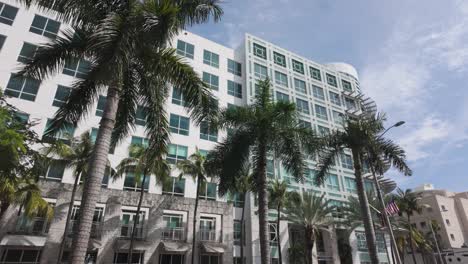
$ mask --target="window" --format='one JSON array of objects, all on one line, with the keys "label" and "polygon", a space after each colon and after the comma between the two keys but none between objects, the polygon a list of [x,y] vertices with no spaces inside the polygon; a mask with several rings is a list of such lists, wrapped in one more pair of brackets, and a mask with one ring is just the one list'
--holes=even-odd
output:
[{"label": "window", "polygon": [[203,81],[213,90],[218,90],[219,88],[219,77],[215,75],[209,73],[203,72]]},{"label": "window", "polygon": [[185,179],[183,178],[173,177],[169,177],[169,179],[165,180],[163,184],[162,189],[163,194],[167,194],[177,196],[184,196],[185,190]]},{"label": "window", "polygon": [[70,95],[72,91],[72,88],[60,85],[58,85],[52,105],[56,107],[60,107],[67,102]]},{"label": "window", "polygon": [[446,207],[443,205],[441,205],[441,209],[443,212],[447,211]]},{"label": "window", "polygon": [[315,108],[315,113],[317,117],[324,120],[328,120],[327,109],[324,107],[320,105],[317,105],[316,103]]},{"label": "window", "polygon": [[19,9],[15,7],[4,3],[0,2],[0,23],[3,23],[8,25],[12,25],[17,14],[18,10]]},{"label": "window", "polygon": [[343,125],[344,123],[344,117],[343,113],[338,112],[333,110],[332,112],[334,121],[337,124]]},{"label": "window", "polygon": [[[129,257],[127,252],[123,253],[118,252],[120,253],[114,253],[114,259],[113,264],[124,264],[128,263],[128,259]],[[137,252],[133,251],[132,254],[131,264],[143,264],[144,262],[144,253],[142,252]]]},{"label": "window", "polygon": [[238,192],[234,193],[229,193],[228,200],[229,202],[233,203],[234,208],[235,207],[242,208],[244,207],[245,198],[241,193],[237,193]]},{"label": "window", "polygon": [[107,98],[104,96],[100,95],[98,99],[98,102],[96,111],[95,115],[97,116],[102,117],[106,103]]},{"label": "window", "polygon": [[330,97],[330,101],[334,104],[340,106],[341,106],[341,99],[339,94],[335,93],[330,91],[329,93]]},{"label": "window", "polygon": [[0,51],[1,51],[6,40],[6,36],[0,34]]},{"label": "window", "polygon": [[218,130],[215,128],[211,127],[207,121],[202,121],[200,124],[200,139],[208,140],[210,141],[217,142],[218,138]]},{"label": "window", "polygon": [[340,191],[340,187],[339,183],[338,176],[333,174],[329,174],[326,181],[326,187],[331,190],[334,191]]},{"label": "window", "polygon": [[[91,139],[93,143],[94,144],[97,138],[98,130],[98,128],[92,128],[91,131]],[[115,150],[115,145],[113,146],[111,145],[109,150],[109,154],[113,154]],[[104,176],[105,177],[107,176],[108,178],[109,175],[105,175],[107,174],[107,171],[106,173]],[[107,181],[109,180],[106,180],[106,184],[107,186]],[[110,174],[110,171],[108,172]]]},{"label": "window", "polygon": [[353,160],[351,155],[343,153],[341,153],[341,157],[342,167],[348,169],[352,170],[354,168],[353,164]]},{"label": "window", "polygon": [[315,177],[316,171],[312,170],[313,169],[306,168],[304,172],[304,174],[305,182],[310,185],[315,185]]},{"label": "window", "polygon": [[136,111],[136,117],[135,122],[137,125],[144,126],[146,125],[148,110],[148,108],[143,106],[138,105]]},{"label": "window", "polygon": [[[103,222],[104,218],[104,208],[102,207],[95,207],[94,212],[93,218],[93,222]],[[72,209],[71,217],[71,221],[77,221],[79,216],[80,205],[74,205]]]},{"label": "window", "polygon": [[337,82],[336,77],[330,74],[326,73],[327,83],[332,86],[337,87]]},{"label": "window", "polygon": [[311,77],[316,80],[321,81],[321,74],[319,69],[313,67],[309,67]]},{"label": "window", "polygon": [[354,178],[344,177],[344,183],[346,192],[353,193],[357,193],[357,189],[356,182]]},{"label": "window", "polygon": [[374,192],[374,185],[373,181],[369,180],[364,180],[364,188],[366,192]]},{"label": "window", "polygon": [[242,98],[242,85],[238,83],[229,80],[227,81],[228,87],[228,94],[234,96],[238,98]]},{"label": "window", "polygon": [[182,228],[183,226],[183,215],[179,214],[170,214],[164,213],[163,216],[163,222],[165,223],[165,227],[170,228]]},{"label": "window", "polygon": [[329,134],[330,131],[329,128],[318,125],[318,129],[319,135],[323,136]]},{"label": "window", "polygon": [[283,67],[286,67],[286,60],[285,56],[279,53],[275,52],[273,52],[274,62],[274,63]]},{"label": "window", "polygon": [[208,150],[199,149],[198,152],[199,150],[200,155],[201,155],[206,158],[209,152]]},{"label": "window", "polygon": [[30,78],[26,78],[11,74],[9,81],[6,88],[4,92],[6,95],[30,101],[35,101],[40,85],[40,81]]},{"label": "window", "polygon": [[311,129],[312,127],[310,122],[302,120],[298,120],[298,123],[299,127]]},{"label": "window", "polygon": [[269,230],[269,234],[270,240],[269,238],[270,244],[271,245],[276,245],[278,241],[277,236],[277,227],[276,223],[269,222],[268,224]]},{"label": "window", "polygon": [[233,60],[229,59],[228,60],[228,72],[240,76],[242,75],[242,68],[241,63],[239,63]]},{"label": "window", "polygon": [[[39,264],[40,262],[41,250],[39,249],[21,249],[9,248],[5,248],[3,255],[1,259],[1,263],[6,263],[11,264],[16,263]],[[0,2],[0,8],[1,6],[2,2],[1,4]]]},{"label": "window", "polygon": [[288,84],[287,75],[283,73],[276,71],[275,72],[275,82],[276,84],[288,87]]},{"label": "window", "polygon": [[55,39],[57,35],[60,28],[60,22],[44,17],[39,15],[35,15],[31,26],[29,31],[52,39]]},{"label": "window", "polygon": [[219,255],[201,255],[200,258],[200,262],[198,263],[209,264],[220,264],[222,263]]},{"label": "window", "polygon": [[[124,181],[124,185],[123,189],[129,191],[140,191],[141,189],[143,179],[144,175],[139,175],[137,178],[134,172],[126,172],[125,178]],[[144,184],[144,191],[148,191],[150,178],[150,175],[147,175]]]},{"label": "window", "polygon": [[296,99],[296,106],[298,111],[305,114],[310,114],[309,105],[307,101],[297,98]]},{"label": "window", "polygon": [[[97,263],[97,250],[93,250],[95,251],[88,251],[86,252],[85,263],[88,264]],[[67,264],[72,262],[70,260],[71,256],[71,252],[69,251],[64,251],[62,255],[61,262],[61,264]],[[96,236],[92,232],[91,237]]]},{"label": "window", "polygon": [[321,100],[325,100],[325,97],[323,88],[313,85],[312,84],[313,96],[316,98]]},{"label": "window", "polygon": [[183,254],[160,254],[160,264],[180,264],[185,263]]},{"label": "window", "polygon": [[246,259],[245,256],[243,261],[242,261],[241,257],[233,257],[233,264],[241,264],[246,263]]},{"label": "window", "polygon": [[267,67],[264,66],[256,63],[254,63],[254,75],[259,78],[262,79],[266,79],[268,76],[267,71]]},{"label": "window", "polygon": [[184,135],[188,136],[189,134],[190,119],[186,117],[181,116],[174,114],[170,114],[170,131],[177,134]]},{"label": "window", "polygon": [[134,145],[140,145],[146,148],[146,146],[147,148],[149,143],[147,138],[138,137],[136,136],[132,136],[131,140],[131,144]]},{"label": "window", "polygon": [[89,72],[91,65],[89,61],[82,59],[70,59],[65,62],[63,73],[64,74],[75,77],[84,79],[85,78],[86,78],[88,72]]},{"label": "window", "polygon": [[75,128],[72,124],[68,123],[62,128],[57,132],[53,134],[49,133],[50,128],[52,120],[48,118],[42,140],[47,143],[51,143],[55,141],[56,140],[60,140],[67,144],[70,143],[70,139],[74,136]]},{"label": "window", "polygon": [[343,80],[342,79],[342,84],[344,92],[345,91],[352,92],[352,86],[350,82]]},{"label": "window", "polygon": [[186,102],[184,100],[181,92],[179,88],[173,87],[172,99],[172,103],[177,105],[184,106],[185,106]]},{"label": "window", "polygon": [[204,55],[203,60],[204,64],[206,64],[216,68],[219,68],[219,55],[209,51],[205,50],[204,51]]},{"label": "window", "polygon": [[169,163],[174,164],[178,162],[180,160],[186,160],[187,158],[188,149],[187,146],[177,145],[173,144],[169,144],[169,149],[167,159]]},{"label": "window", "polygon": [[293,59],[292,60],[292,66],[294,71],[299,73],[304,74],[304,67],[303,63],[300,62]]},{"label": "window", "polygon": [[289,102],[289,95],[282,93],[277,91],[276,94],[276,100],[278,101],[282,101]]},{"label": "window", "polygon": [[216,183],[206,182],[202,182],[199,192],[199,196],[201,199],[212,200],[216,200],[217,194],[217,187]]},{"label": "window", "polygon": [[238,220],[234,220],[233,227],[233,231],[234,243],[235,245],[239,245],[241,244],[242,232],[242,221]]},{"label": "window", "polygon": [[450,226],[450,222],[449,219],[444,220],[446,221],[447,226]]},{"label": "window", "polygon": [[356,108],[355,103],[355,101],[353,99],[345,97],[345,105],[347,110],[354,110]]},{"label": "window", "polygon": [[38,46],[25,42],[24,42],[21,50],[19,55],[17,59],[17,61],[25,63],[27,63],[33,59],[34,59],[35,56],[38,48]]},{"label": "window", "polygon": [[268,177],[270,178],[274,178],[275,174],[275,171],[274,160],[270,159],[267,159],[267,165],[266,172]]},{"label": "window", "polygon": [[[134,231],[135,237],[138,239],[142,239],[144,235],[143,229],[144,227],[145,218],[146,212],[142,210],[139,214],[138,219],[136,210],[122,210],[120,218],[120,229],[121,227],[120,233],[120,237],[125,238],[130,238],[132,235],[132,231]],[[135,223],[136,223],[136,227],[135,229],[133,228]]]},{"label": "window", "polygon": [[19,122],[21,122],[23,124],[27,124],[29,119],[29,114],[21,112],[15,112],[15,116]]},{"label": "window", "polygon": [[254,43],[253,46],[253,52],[255,56],[265,59],[267,58],[266,52],[266,48],[258,44]]},{"label": "window", "polygon": [[61,181],[63,177],[66,165],[65,162],[58,160],[53,160],[47,168],[45,172],[44,173],[44,178],[48,180],[50,180]]},{"label": "window", "polygon": [[454,241],[455,241],[455,237],[454,234],[450,234],[451,239]]},{"label": "window", "polygon": [[307,92],[306,83],[304,81],[294,78],[294,80],[295,90],[301,93],[306,94],[307,94]]},{"label": "window", "polygon": [[194,58],[194,45],[191,44],[180,40],[178,40],[177,45],[177,54],[192,59]]}]

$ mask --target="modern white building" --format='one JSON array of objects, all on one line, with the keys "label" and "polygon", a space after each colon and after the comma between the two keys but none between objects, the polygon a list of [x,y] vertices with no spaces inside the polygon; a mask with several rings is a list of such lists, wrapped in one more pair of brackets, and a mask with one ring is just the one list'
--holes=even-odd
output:
[{"label": "modern white building", "polygon": [[[350,65],[343,63],[320,64],[247,33],[244,42],[235,50],[188,32],[183,32],[172,42],[175,48],[209,85],[220,106],[245,105],[253,102],[258,80],[270,77],[274,85],[273,99],[295,102],[303,124],[322,134],[341,127],[343,114],[357,115],[364,111],[375,111],[375,104],[361,93],[357,71]],[[20,62],[32,58],[38,44],[53,40],[67,26],[56,20],[56,13],[40,13],[34,8],[27,10],[12,0],[0,0],[0,84],[9,101],[19,109],[23,118],[39,122],[33,129],[42,136],[48,121],[70,93],[69,87],[74,80],[85,75],[87,62],[83,60],[70,62],[52,78],[40,81],[14,77]],[[156,183],[153,177],[144,185],[148,190],[143,206],[144,221],[138,225],[134,263],[150,263],[173,264],[188,263],[191,258],[191,246],[195,181],[190,178],[178,179],[175,172],[172,182],[164,184]],[[0,224],[0,263],[52,263],[58,258],[58,245],[62,238],[73,179],[71,172],[58,164],[52,166],[45,172],[41,181],[44,197],[55,206],[55,216],[51,222],[40,216],[30,220],[17,215],[17,209],[11,210]],[[260,263],[260,258],[257,210],[254,196],[245,201],[237,197],[218,197],[215,182],[206,184],[199,207],[196,259],[202,264],[238,263],[241,243],[239,239],[241,207],[246,204],[246,227],[245,256],[248,264]],[[130,174],[115,181],[105,178],[101,195],[95,214],[95,226],[89,248],[89,263],[126,263],[129,236],[136,209],[139,186]],[[183,99],[174,86],[166,106],[172,134],[168,158],[173,163],[186,158],[198,148],[203,151],[209,151],[226,136],[226,131],[216,131],[204,125],[196,127],[183,107]],[[341,154],[323,186],[313,186],[315,161],[310,159],[305,184],[296,183],[280,164],[271,159],[268,165],[268,177],[288,180],[291,190],[308,191],[323,194],[335,204],[340,204],[356,193],[351,154],[346,152]],[[335,228],[330,227],[330,232],[324,232],[316,247],[316,258],[319,263],[341,263]],[[138,115],[136,129],[108,155],[113,167],[128,155],[128,148],[131,143],[145,143],[144,116]],[[106,96],[101,94],[96,105],[87,118],[69,132],[77,136],[89,130],[96,135]],[[283,263],[291,263],[288,249],[301,240],[301,233],[282,220],[280,233]],[[348,240],[352,250],[352,263],[370,263],[363,232],[355,231]],[[273,264],[278,261],[278,243],[276,235],[276,215],[272,210],[270,227]],[[378,246],[381,263],[393,263],[386,253],[389,248],[388,237],[378,233]],[[79,199],[75,203],[74,216],[80,205]],[[67,264],[68,248],[62,262]],[[371,181],[365,183],[373,189]]]}]

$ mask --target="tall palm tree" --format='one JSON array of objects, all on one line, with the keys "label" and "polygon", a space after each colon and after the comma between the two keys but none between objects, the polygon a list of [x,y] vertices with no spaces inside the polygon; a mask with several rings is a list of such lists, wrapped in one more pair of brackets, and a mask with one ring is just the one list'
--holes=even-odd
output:
[{"label": "tall palm tree", "polygon": [[196,183],[196,196],[194,212],[193,221],[192,246],[192,253],[191,264],[195,263],[196,236],[197,215],[199,198],[200,191],[202,184],[207,182],[207,177],[205,161],[206,159],[204,155],[197,148],[195,152],[186,160],[179,161],[176,166],[181,171],[180,178],[184,175],[191,176]]},{"label": "tall palm tree", "polygon": [[322,230],[329,231],[328,227],[334,224],[332,214],[336,208],[330,205],[330,200],[324,199],[324,195],[320,196],[316,196],[308,192],[304,192],[296,199],[292,199],[286,210],[287,218],[291,223],[298,225],[304,228],[306,251],[305,258],[306,264],[312,264],[312,251],[317,237]]},{"label": "tall palm tree", "polygon": [[417,263],[414,251],[416,247],[422,251],[430,251],[431,247],[428,241],[425,237],[424,234],[415,228],[412,227],[411,223],[406,220],[408,219],[402,219],[394,223],[396,224],[395,229],[397,230],[396,234],[396,238],[398,249],[404,255],[407,248],[409,244],[412,251],[413,263]]},{"label": "tall palm tree", "polygon": [[414,236],[414,228],[411,224],[411,216],[416,212],[421,214],[423,207],[418,203],[421,197],[419,193],[414,193],[411,189],[407,189],[404,191],[398,187],[396,197],[396,202],[400,210],[400,215],[405,214],[408,225],[407,224],[408,230],[408,238],[411,250],[414,263],[416,263],[416,257],[414,241],[413,234]]},{"label": "tall palm tree", "polygon": [[372,264],[379,264],[376,246],[375,230],[372,224],[372,219],[367,197],[364,186],[364,181],[362,175],[363,162],[370,156],[380,158],[387,161],[397,169],[406,175],[410,175],[413,173],[406,163],[406,158],[404,150],[391,140],[383,138],[381,135],[384,131],[383,123],[386,119],[384,115],[377,114],[373,116],[366,116],[362,115],[356,118],[346,120],[343,130],[337,130],[324,137],[324,147],[320,156],[317,177],[316,176],[317,184],[322,184],[326,177],[328,169],[332,166],[334,159],[346,149],[350,150],[352,154],[357,191],[362,212],[367,244]]},{"label": "tall palm tree", "polygon": [[[343,218],[344,220],[340,222],[347,227],[347,233],[348,237],[356,228],[363,226],[363,219],[362,210],[360,210],[360,203],[359,199],[353,196],[350,196],[347,202],[338,208],[343,214]],[[367,198],[368,196],[369,205],[381,211],[380,204],[376,196],[371,192],[366,192]],[[373,221],[376,226],[380,225],[381,220],[379,218],[381,217],[375,212],[371,213]]]},{"label": "tall palm tree", "polygon": [[121,178],[124,174],[133,173],[135,182],[140,189],[140,194],[135,219],[133,223],[128,256],[128,264],[132,263],[133,246],[136,234],[137,224],[141,222],[140,215],[142,202],[143,200],[147,180],[149,180],[148,176],[153,175],[156,177],[157,182],[162,182],[168,178],[170,174],[170,166],[163,157],[155,157],[150,153],[154,152],[141,144],[132,144],[129,148],[129,157],[122,160],[117,167],[117,170],[113,178]]},{"label": "tall palm tree", "polygon": [[217,22],[223,13],[218,0],[117,0],[113,1],[101,0],[88,1],[84,0],[20,0],[27,5],[35,4],[42,9],[58,11],[60,20],[69,24],[74,30],[63,32],[63,36],[57,36],[55,40],[38,48],[35,58],[26,64],[19,74],[24,76],[42,80],[56,73],[68,62],[76,63],[76,59],[86,59],[90,65],[83,79],[77,80],[72,86],[72,92],[67,102],[56,112],[48,133],[52,133],[70,124],[75,125],[86,116],[100,93],[106,91],[107,97],[98,133],[92,160],[89,166],[89,174],[83,189],[82,208],[77,232],[73,239],[72,263],[77,264],[84,261],[91,229],[93,215],[106,165],[106,160],[111,144],[114,145],[124,138],[135,124],[137,105],[147,107],[146,133],[155,148],[163,154],[167,151],[167,133],[157,129],[160,122],[167,122],[165,112],[165,102],[168,95],[168,83],[178,87],[186,102],[185,106],[197,122],[208,116],[216,115],[217,110],[208,87],[199,77],[197,73],[168,47],[168,43],[185,27],[206,22],[212,17]]},{"label": "tall palm tree", "polygon": [[302,181],[305,166],[304,161],[304,150],[311,152],[315,138],[312,131],[301,126],[297,117],[295,104],[283,101],[273,102],[271,96],[271,82],[267,79],[258,82],[259,92],[256,96],[255,101],[252,105],[226,109],[223,113],[220,122],[221,127],[235,128],[232,135],[228,137],[212,151],[208,154],[210,175],[217,175],[220,179],[219,192],[222,194],[229,190],[229,186],[234,185],[235,179],[239,174],[244,163],[252,156],[254,188],[258,191],[258,204],[260,243],[261,260],[262,264],[270,264],[270,251],[267,212],[268,212],[267,175],[266,176],[267,159],[270,154],[279,158],[286,170],[291,173],[296,180]]}]

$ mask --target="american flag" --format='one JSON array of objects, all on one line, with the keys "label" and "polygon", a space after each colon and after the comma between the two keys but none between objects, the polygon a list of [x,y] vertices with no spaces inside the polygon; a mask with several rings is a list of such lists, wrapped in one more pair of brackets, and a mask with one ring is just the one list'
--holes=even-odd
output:
[{"label": "american flag", "polygon": [[399,211],[399,209],[395,201],[396,200],[392,200],[392,201],[388,203],[385,209],[385,211],[387,214],[388,215],[394,215],[398,213]]}]

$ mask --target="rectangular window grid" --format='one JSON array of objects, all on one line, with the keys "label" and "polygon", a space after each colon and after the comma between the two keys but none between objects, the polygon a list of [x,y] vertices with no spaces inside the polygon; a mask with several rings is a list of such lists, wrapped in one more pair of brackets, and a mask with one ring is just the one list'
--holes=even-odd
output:
[{"label": "rectangular window grid", "polygon": [[69,98],[72,91],[72,88],[61,85],[58,85],[52,105],[56,107],[60,107],[68,101],[68,97]]},{"label": "rectangular window grid", "polygon": [[242,68],[241,63],[235,61],[230,59],[228,59],[228,72],[240,76],[242,75]]},{"label": "rectangular window grid", "polygon": [[205,72],[203,72],[202,77],[204,82],[213,90],[219,90],[219,77],[215,75]]},{"label": "rectangular window grid", "polygon": [[344,177],[344,183],[346,192],[352,193],[356,193],[357,192],[357,188],[355,179],[353,178],[348,177]]},{"label": "rectangular window grid", "polygon": [[283,67],[286,67],[286,57],[283,55],[279,53],[275,52],[273,52],[274,62],[274,63]]},{"label": "rectangular window grid", "polygon": [[347,110],[354,110],[356,109],[355,102],[353,99],[346,97],[345,98],[345,105]]},{"label": "rectangular window grid", "polygon": [[228,94],[234,96],[238,98],[242,98],[242,85],[239,83],[234,82],[230,80],[227,81],[228,87]]},{"label": "rectangular window grid", "polygon": [[204,64],[206,64],[216,68],[219,68],[219,55],[215,53],[205,50],[204,51],[204,55],[203,60]]},{"label": "rectangular window grid", "polygon": [[289,102],[289,95],[282,93],[277,91],[276,94],[276,100],[279,101]]},{"label": "rectangular window grid", "polygon": [[257,77],[262,80],[267,78],[268,76],[267,69],[268,68],[264,66],[256,63],[254,63],[254,73],[255,77]]},{"label": "rectangular window grid", "polygon": [[33,249],[11,248],[6,248],[3,253],[2,260],[1,258],[1,263],[12,264],[16,263],[21,264],[21,263],[34,264],[39,264],[40,262],[41,253],[41,249]]},{"label": "rectangular window grid", "polygon": [[179,88],[175,87],[173,87],[172,99],[172,103],[177,105],[184,106],[186,103],[183,98],[182,94]]},{"label": "rectangular window grid", "polygon": [[233,227],[233,236],[235,245],[239,245],[241,244],[242,232],[242,222],[239,220],[234,220]]},{"label": "rectangular window grid", "polygon": [[55,39],[57,35],[60,28],[60,22],[54,20],[46,17],[42,16],[36,14],[33,20],[32,24],[29,31],[52,39]]},{"label": "rectangular window grid", "polygon": [[169,163],[174,164],[181,160],[186,160],[188,155],[188,147],[186,146],[179,145],[173,144],[169,144],[168,148],[168,152],[167,159]]},{"label": "rectangular window grid", "polygon": [[288,84],[287,75],[283,73],[276,71],[275,72],[275,83],[279,85],[281,85],[287,87],[288,87]]},{"label": "rectangular window grid", "polygon": [[341,106],[341,99],[339,94],[335,93],[330,91],[329,94],[331,103],[332,103],[338,106]]},{"label": "rectangular window grid", "polygon": [[52,119],[48,119],[46,123],[46,125],[43,136],[42,138],[44,142],[49,143],[53,142],[56,140],[60,140],[67,144],[70,143],[70,139],[74,136],[75,128],[72,124],[68,123],[61,129],[54,134],[52,134],[48,133],[50,129],[52,123]]},{"label": "rectangular window grid", "polygon": [[327,81],[328,84],[334,87],[337,87],[337,82],[336,77],[330,74],[326,73],[326,77]]},{"label": "rectangular window grid", "polygon": [[106,103],[107,100],[106,96],[100,95],[98,99],[98,102],[96,111],[95,115],[101,117],[102,117]]},{"label": "rectangular window grid", "polygon": [[216,183],[207,182],[203,182],[201,187],[199,191],[199,198],[209,200],[216,200],[217,194],[217,187]]},{"label": "rectangular window grid", "polygon": [[40,85],[40,81],[30,78],[26,78],[11,74],[9,81],[7,85],[4,93],[6,95],[30,101],[35,101]]},{"label": "rectangular window grid", "polygon": [[329,128],[318,125],[318,131],[319,135],[323,136],[328,134],[330,133],[330,129]]},{"label": "rectangular window grid", "polygon": [[342,80],[342,86],[344,91],[352,92],[352,87],[351,83],[345,80]]},{"label": "rectangular window grid", "polygon": [[267,59],[266,50],[266,48],[265,47],[260,45],[256,43],[254,43],[253,46],[253,51],[254,55],[263,59]]},{"label": "rectangular window grid", "polygon": [[190,119],[186,117],[181,116],[174,114],[170,114],[170,132],[178,134],[188,136],[189,134]]},{"label": "rectangular window grid", "polygon": [[65,162],[63,162],[59,160],[53,160],[47,168],[45,172],[44,173],[44,178],[48,180],[61,181],[63,177],[66,165]]},{"label": "rectangular window grid", "polygon": [[0,2],[0,23],[3,23],[8,25],[12,25],[14,21],[18,11],[18,8],[15,7],[4,3]]},{"label": "rectangular window grid", "polygon": [[24,42],[21,50],[19,55],[17,59],[18,62],[28,63],[29,61],[33,60],[36,54],[38,47],[38,46],[25,42]]},{"label": "rectangular window grid", "polygon": [[138,105],[137,108],[136,113],[136,117],[135,121],[136,125],[145,126],[146,126],[147,116],[148,112],[148,108],[143,106]]},{"label": "rectangular window grid", "polygon": [[321,100],[325,100],[325,96],[323,88],[313,85],[312,84],[313,96],[316,98]]},{"label": "rectangular window grid", "polygon": [[316,117],[317,117],[324,120],[328,120],[327,110],[326,107],[319,105],[316,104],[315,107],[315,111]]},{"label": "rectangular window grid", "polygon": [[[134,172],[128,172],[125,174],[124,185],[123,189],[127,191],[141,191],[142,183],[144,175],[140,175],[138,180]],[[144,191],[148,191],[149,186],[150,176],[149,175],[145,178],[144,187]]]},{"label": "rectangular window grid", "polygon": [[134,145],[140,145],[144,147],[144,148],[148,147],[149,142],[147,138],[140,137],[134,136],[132,136],[131,140],[131,144]]},{"label": "rectangular window grid", "polygon": [[304,81],[294,78],[294,82],[295,90],[301,93],[306,94],[307,94],[307,92],[306,83]]},{"label": "rectangular window grid", "polygon": [[319,69],[313,67],[309,67],[311,77],[316,80],[321,81],[321,73]]},{"label": "rectangular window grid", "polygon": [[191,44],[180,40],[178,40],[177,45],[177,54],[192,59],[194,58],[194,45]]},{"label": "rectangular window grid", "polygon": [[336,123],[342,125],[344,124],[344,114],[333,110],[332,112],[334,121]]},{"label": "rectangular window grid", "polygon": [[339,183],[338,176],[333,174],[329,174],[326,181],[326,186],[329,190],[336,191],[340,191],[340,187]]},{"label": "rectangular window grid", "polygon": [[310,111],[308,102],[304,100],[297,98],[296,99],[296,106],[298,111],[305,114],[310,114]]},{"label": "rectangular window grid", "polygon": [[303,63],[296,60],[292,59],[292,66],[294,71],[301,74],[304,74],[304,67]]},{"label": "rectangular window grid", "polygon": [[204,121],[200,123],[200,139],[208,140],[210,141],[217,142],[218,138],[218,130],[212,127],[210,127],[207,121]]},{"label": "rectangular window grid", "polygon": [[343,153],[341,153],[341,157],[342,167],[348,169],[352,170],[354,168],[353,164],[353,160],[351,155]]},{"label": "rectangular window grid", "polygon": [[89,61],[82,59],[70,59],[65,62],[65,65],[63,70],[63,74],[79,78],[84,79],[87,77],[88,72],[89,72],[91,67],[91,63]]},{"label": "rectangular window grid", "polygon": [[173,177],[169,177],[169,179],[165,180],[163,184],[163,188],[162,190],[163,194],[165,194],[177,196],[184,196],[185,190],[185,179],[183,178]]}]

